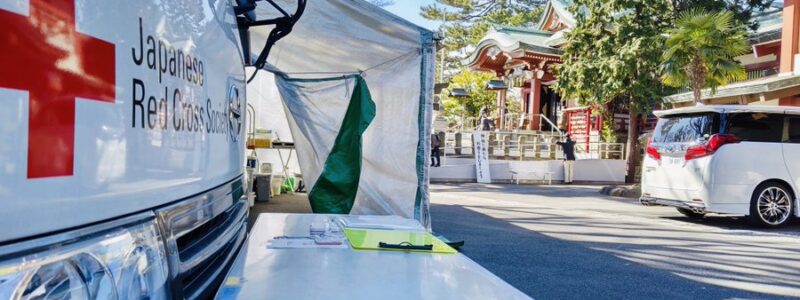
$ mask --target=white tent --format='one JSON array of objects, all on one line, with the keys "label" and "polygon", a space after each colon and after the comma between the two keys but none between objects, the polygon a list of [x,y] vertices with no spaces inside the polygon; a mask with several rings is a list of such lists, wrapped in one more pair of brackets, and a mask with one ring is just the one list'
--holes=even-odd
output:
[{"label": "white tent", "polygon": [[[360,178],[350,214],[386,214],[414,218],[429,226],[428,164],[435,51],[432,32],[417,26],[361,0],[310,0],[305,12],[290,34],[278,42],[270,53],[267,65],[248,86],[248,103],[254,107],[256,128],[274,129],[281,140],[295,142],[297,155],[290,167],[299,168],[308,187],[312,189],[326,167],[326,163],[337,139],[360,75],[365,81],[374,104],[374,118],[361,136],[362,150]],[[252,28],[251,35],[253,58],[264,43],[269,28]],[[280,165],[273,151],[259,151],[259,157]],[[276,15],[269,5],[259,4],[259,19],[270,13]],[[275,1],[291,13],[297,4],[292,0]]]}]

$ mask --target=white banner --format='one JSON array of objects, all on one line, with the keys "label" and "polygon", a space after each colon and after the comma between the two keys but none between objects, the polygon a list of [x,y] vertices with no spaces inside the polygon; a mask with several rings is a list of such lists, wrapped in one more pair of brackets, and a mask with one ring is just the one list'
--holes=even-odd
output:
[{"label": "white banner", "polygon": [[473,132],[474,150],[477,183],[491,183],[491,178],[489,160],[488,143],[484,132]]}]

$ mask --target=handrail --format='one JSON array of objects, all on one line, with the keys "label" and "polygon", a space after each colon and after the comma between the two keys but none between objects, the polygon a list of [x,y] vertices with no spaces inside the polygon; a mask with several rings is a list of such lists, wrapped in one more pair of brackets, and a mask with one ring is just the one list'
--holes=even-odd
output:
[{"label": "handrail", "polygon": [[542,120],[546,121],[550,126],[551,128],[551,134],[553,131],[554,128],[562,137],[564,135],[562,131],[550,120],[548,118],[541,114],[537,114],[540,118],[540,125]]},{"label": "handrail", "polygon": [[[505,119],[505,124],[514,124],[514,122],[518,120],[522,123],[526,120],[529,120],[529,114],[507,113],[503,116]],[[542,121],[550,125],[550,133],[557,132],[563,136],[563,132],[551,120],[542,114],[535,114],[539,119],[539,123],[541,127]]]}]

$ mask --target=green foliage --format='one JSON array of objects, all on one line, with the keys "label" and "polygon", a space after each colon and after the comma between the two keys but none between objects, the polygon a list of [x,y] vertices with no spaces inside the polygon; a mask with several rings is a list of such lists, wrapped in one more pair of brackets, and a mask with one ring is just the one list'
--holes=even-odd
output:
[{"label": "green foliage", "polygon": [[[671,21],[671,14],[669,0],[574,0],[574,5],[569,8],[576,18],[576,26],[564,36],[567,40],[562,58],[563,64],[557,68],[558,76],[557,90],[567,99],[577,99],[580,104],[603,108],[611,101],[616,101],[630,110],[631,123],[636,124],[639,114],[646,114],[652,107],[654,102],[660,101],[663,88],[658,73],[664,41],[661,34]],[[628,145],[627,170],[636,170],[638,148],[635,142],[638,132],[638,126],[628,126]],[[632,171],[626,175],[626,182],[633,182],[636,173]]]},{"label": "green foliage", "polygon": [[613,117],[611,118],[607,118],[603,119],[602,130],[601,134],[602,136],[602,140],[608,143],[617,143],[618,141],[617,135],[614,124],[615,121]]},{"label": "green foliage", "polygon": [[522,111],[521,100],[518,96],[520,95],[518,94],[507,93],[507,97],[505,105],[505,107],[508,113],[517,114],[521,113]]},{"label": "green foliage", "polygon": [[768,8],[773,4],[774,0],[672,0],[672,4],[676,18],[686,12],[691,10],[702,9],[708,11],[727,11],[731,12],[737,21],[748,26],[752,29],[757,29],[757,23],[753,22],[752,16]]},{"label": "green foliage", "polygon": [[733,58],[749,52],[749,46],[746,30],[735,21],[733,13],[729,12],[722,12],[712,13],[699,9],[686,12],[678,20],[674,28],[668,31],[668,37],[666,43],[667,50],[663,53],[662,77],[665,84],[676,87],[691,86],[694,93],[694,102],[699,102],[701,98],[701,89],[710,87],[712,94],[716,92],[717,87],[731,82],[746,79],[746,73],[744,67]]},{"label": "green foliage", "polygon": [[660,35],[670,22],[670,7],[667,0],[575,0],[571,10],[576,17],[576,27],[566,34],[567,41],[562,58],[563,64],[557,68],[558,76],[557,90],[567,99],[577,99],[579,104],[600,107],[616,99],[626,100],[623,104],[634,111],[647,112],[655,101],[659,101],[663,88],[658,76],[658,69],[663,48],[663,39]]},{"label": "green foliage", "polygon": [[487,82],[494,78],[494,74],[470,71],[463,67],[459,72],[451,78],[450,88],[465,88],[470,94],[466,97],[452,97],[446,96],[448,92],[443,93],[445,96],[443,100],[444,114],[447,117],[459,117],[463,115],[465,117],[477,117],[481,108],[488,105],[490,108],[494,105],[497,96],[496,91],[490,91],[485,89]]},{"label": "green foliage", "polygon": [[543,12],[543,6],[548,0],[436,0],[436,4],[426,5],[421,8],[421,16],[429,20],[446,22],[442,27],[444,38],[441,43],[447,54],[445,61],[447,73],[452,73],[461,67],[460,60],[466,57],[469,46],[475,46],[486,34],[491,23],[510,26],[527,27],[533,26]]}]

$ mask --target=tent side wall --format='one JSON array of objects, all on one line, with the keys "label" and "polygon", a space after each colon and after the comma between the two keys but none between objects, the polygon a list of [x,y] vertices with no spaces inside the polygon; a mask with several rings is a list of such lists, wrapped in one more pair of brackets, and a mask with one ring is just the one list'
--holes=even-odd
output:
[{"label": "tent side wall", "polygon": [[[268,68],[279,76],[262,70],[253,82],[258,86],[248,88],[248,100],[257,110],[256,127],[277,130],[283,140],[299,141],[297,152],[302,162],[292,161],[290,167],[299,167],[310,189],[321,170],[335,135],[330,133],[331,127],[337,128],[344,112],[340,107],[349,99],[348,89],[352,89],[352,82],[344,79],[345,75],[363,74],[377,107],[376,117],[363,134],[363,163],[358,191],[351,214],[391,214],[417,219],[429,227],[428,162],[429,158],[435,50],[432,33],[360,0],[311,1],[305,14],[290,35],[278,42],[270,55]],[[343,76],[342,81],[317,85],[310,81],[305,84],[282,84],[276,76],[311,79]],[[276,151],[258,151],[261,161],[272,161],[277,168]],[[252,36],[254,45],[261,44],[267,32],[255,32]],[[294,135],[312,132],[313,138],[285,136],[288,131]],[[285,111],[285,117],[279,118],[281,109]],[[327,120],[326,124],[314,123],[320,120]],[[314,133],[319,125],[320,134]],[[321,105],[328,109],[314,108]]]}]

